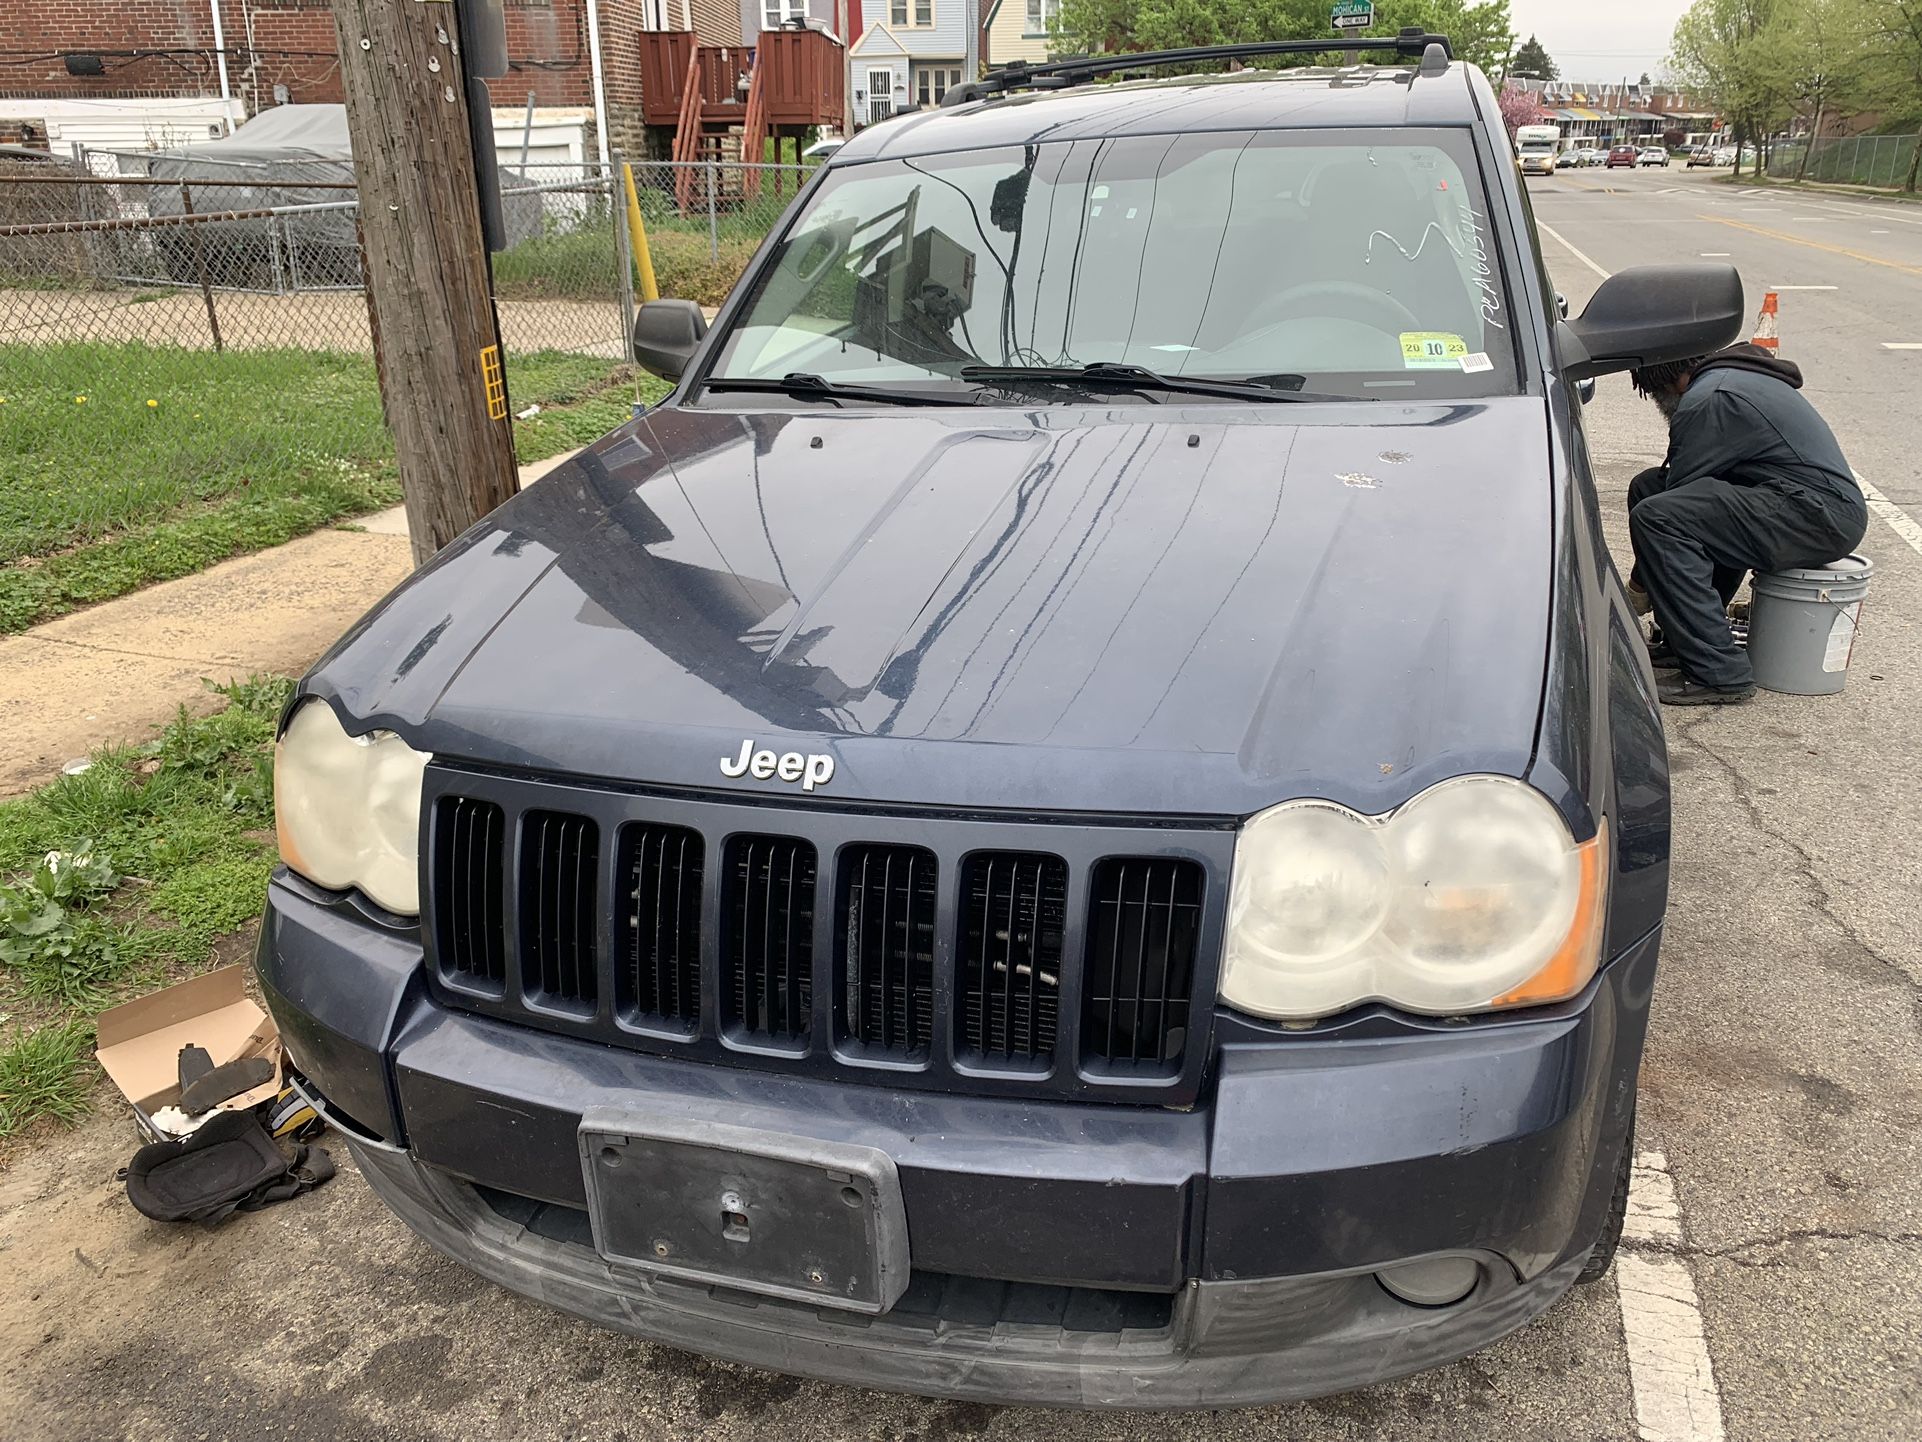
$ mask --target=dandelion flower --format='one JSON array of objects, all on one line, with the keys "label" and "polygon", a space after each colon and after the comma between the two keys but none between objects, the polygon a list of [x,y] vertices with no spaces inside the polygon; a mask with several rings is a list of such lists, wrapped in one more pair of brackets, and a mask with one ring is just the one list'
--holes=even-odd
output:
[{"label": "dandelion flower", "polygon": [[150,408],[157,408],[159,403],[157,399],[151,398],[146,400],[146,405]]},{"label": "dandelion flower", "polygon": [[83,394],[81,395],[76,395],[74,399],[76,404],[84,404],[87,400],[87,396]]}]

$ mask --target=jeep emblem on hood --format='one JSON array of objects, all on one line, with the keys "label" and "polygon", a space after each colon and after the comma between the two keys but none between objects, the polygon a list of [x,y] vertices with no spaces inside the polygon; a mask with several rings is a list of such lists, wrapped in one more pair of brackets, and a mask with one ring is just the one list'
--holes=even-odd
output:
[{"label": "jeep emblem on hood", "polygon": [[804,755],[795,751],[778,755],[769,749],[756,750],[753,738],[744,738],[738,757],[721,757],[719,770],[730,779],[748,775],[761,780],[776,778],[788,782],[800,781],[806,792],[831,780],[834,769],[833,757],[825,754]]}]

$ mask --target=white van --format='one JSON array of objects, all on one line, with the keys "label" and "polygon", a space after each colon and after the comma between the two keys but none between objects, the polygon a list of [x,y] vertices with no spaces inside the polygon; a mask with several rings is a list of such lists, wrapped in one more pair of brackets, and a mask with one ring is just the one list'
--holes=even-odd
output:
[{"label": "white van", "polygon": [[1525,125],[1517,128],[1515,136],[1516,155],[1523,174],[1553,175],[1557,162],[1557,148],[1560,136],[1558,128],[1553,125]]}]

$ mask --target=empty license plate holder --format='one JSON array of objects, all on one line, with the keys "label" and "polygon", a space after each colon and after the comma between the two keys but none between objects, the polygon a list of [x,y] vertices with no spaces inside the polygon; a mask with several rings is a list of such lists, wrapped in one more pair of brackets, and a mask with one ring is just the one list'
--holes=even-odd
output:
[{"label": "empty license plate holder", "polygon": [[725,1123],[600,1107],[585,1112],[577,1134],[594,1241],[606,1261],[668,1277],[869,1314],[885,1312],[906,1287],[909,1271],[908,1238],[898,1176],[892,1157],[874,1147],[795,1136]]}]

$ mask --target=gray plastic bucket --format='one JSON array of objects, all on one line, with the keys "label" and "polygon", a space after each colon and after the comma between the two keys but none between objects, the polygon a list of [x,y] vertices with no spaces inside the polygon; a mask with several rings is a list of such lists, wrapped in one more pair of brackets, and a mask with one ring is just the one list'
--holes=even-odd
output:
[{"label": "gray plastic bucket", "polygon": [[1874,564],[1862,555],[1851,555],[1824,566],[1755,574],[1752,580],[1753,599],[1747,648],[1757,684],[1772,691],[1803,695],[1831,694],[1843,690],[1862,603],[1870,584]]}]

